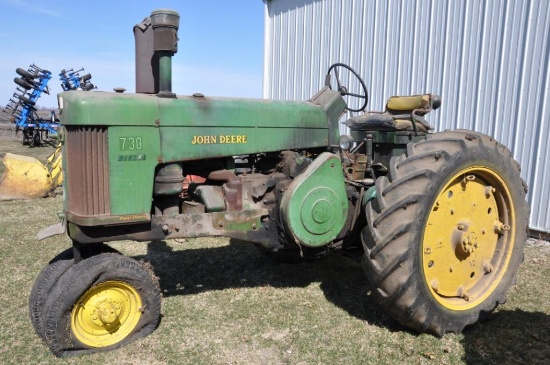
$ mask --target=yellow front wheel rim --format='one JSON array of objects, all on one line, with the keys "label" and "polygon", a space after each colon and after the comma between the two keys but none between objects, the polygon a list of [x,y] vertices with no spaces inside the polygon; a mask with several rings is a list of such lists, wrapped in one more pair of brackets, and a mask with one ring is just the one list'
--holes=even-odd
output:
[{"label": "yellow front wheel rim", "polygon": [[117,281],[108,281],[94,286],[87,290],[78,300],[71,313],[71,325],[74,336],[85,345],[92,347],[104,347],[116,344],[128,336],[134,330],[140,319],[142,312],[142,302],[139,294],[134,287],[126,283]]},{"label": "yellow front wheel rim", "polygon": [[422,244],[422,264],[425,281],[433,296],[441,305],[452,310],[465,310],[475,307],[486,299],[494,292],[506,271],[514,246],[514,232],[515,214],[510,191],[500,175],[486,167],[470,167],[453,176],[438,194],[436,200],[430,210],[426,224]]}]

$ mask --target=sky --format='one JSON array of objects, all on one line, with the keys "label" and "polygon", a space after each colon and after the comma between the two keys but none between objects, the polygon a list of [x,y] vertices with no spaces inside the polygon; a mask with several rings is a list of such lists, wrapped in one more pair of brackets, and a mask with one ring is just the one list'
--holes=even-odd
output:
[{"label": "sky", "polygon": [[135,46],[133,27],[151,14],[154,9],[166,8],[178,11],[180,18],[178,51],[172,59],[172,91],[180,95],[188,95],[198,92],[211,96],[245,97],[262,98],[264,6],[263,0],[242,0],[238,1],[216,0],[167,0],[163,1],[125,0],[105,1],[101,0],[57,1],[0,0],[0,105],[6,105],[15,91],[16,67],[27,69],[30,64],[34,64],[53,73],[49,83],[50,95],[42,94],[36,105],[42,107],[57,107],[56,94],[62,91],[58,75],[62,69],[86,69],[80,74],[89,73],[93,76],[91,80],[101,91],[111,91],[115,87],[124,87],[129,92],[135,92]]}]

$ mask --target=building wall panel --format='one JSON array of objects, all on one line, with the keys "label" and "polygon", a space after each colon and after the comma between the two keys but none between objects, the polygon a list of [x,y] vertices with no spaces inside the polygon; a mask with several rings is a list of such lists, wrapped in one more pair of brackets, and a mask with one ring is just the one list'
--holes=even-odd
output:
[{"label": "building wall panel", "polygon": [[[550,215],[548,205],[550,194],[550,142],[550,70],[550,2],[535,0],[266,0],[265,22],[264,98],[300,100],[308,99],[323,86],[325,72],[331,64],[337,62],[347,63],[362,75],[370,92],[369,110],[383,110],[387,98],[393,95],[415,94],[429,92],[441,95],[443,102],[441,109],[429,115],[431,123],[439,130],[463,128],[475,130],[492,136],[510,148],[522,167],[522,175],[530,187],[528,198],[532,208],[530,224],[533,229],[550,233]],[[343,83],[348,84],[350,90],[359,90],[359,83],[343,78]]]}]

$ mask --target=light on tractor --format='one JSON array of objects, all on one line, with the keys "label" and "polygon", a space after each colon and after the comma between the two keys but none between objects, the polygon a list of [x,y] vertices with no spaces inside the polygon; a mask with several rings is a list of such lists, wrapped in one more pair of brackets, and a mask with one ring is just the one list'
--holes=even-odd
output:
[{"label": "light on tractor", "polygon": [[339,146],[342,150],[346,151],[350,150],[353,146],[355,142],[353,138],[349,135],[341,135],[339,138]]}]

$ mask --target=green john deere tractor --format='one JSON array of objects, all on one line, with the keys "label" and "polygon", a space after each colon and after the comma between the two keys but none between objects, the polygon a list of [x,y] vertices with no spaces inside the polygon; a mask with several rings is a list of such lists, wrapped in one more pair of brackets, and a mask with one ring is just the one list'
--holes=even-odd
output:
[{"label": "green john deere tractor", "polygon": [[[381,304],[399,323],[418,331],[442,335],[448,332],[459,332],[489,315],[505,298],[522,260],[527,228],[526,186],[520,177],[520,168],[507,148],[488,136],[465,130],[434,133],[424,116],[441,105],[440,98],[431,94],[389,98],[384,112],[359,113],[345,122],[351,135],[339,135],[339,119],[348,109],[346,98],[359,97],[363,105],[354,111],[362,111],[368,100],[366,85],[350,67],[339,63],[329,67],[324,88],[306,102],[217,98],[201,95],[177,96],[171,92],[171,56],[176,52],[178,13],[161,8],[134,29],[150,51],[138,76],[137,94],[71,91],[59,94],[63,132],[64,208],[61,223],[41,231],[40,238],[67,232],[74,245],[54,258],[40,273],[30,295],[30,314],[35,330],[56,356],[111,350],[153,332],[159,323],[161,300],[160,286],[150,267],[122,255],[104,243],[118,240],[151,241],[185,237],[224,236],[251,242],[268,255],[283,262],[313,259],[330,250],[360,251],[367,278]],[[362,90],[356,93],[349,92],[338,76],[342,71],[355,75]],[[150,81],[138,81],[147,65],[152,65]]]}]

